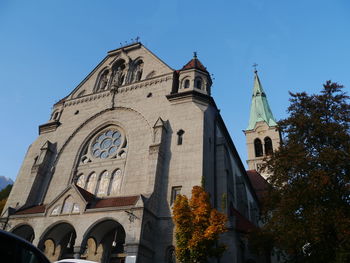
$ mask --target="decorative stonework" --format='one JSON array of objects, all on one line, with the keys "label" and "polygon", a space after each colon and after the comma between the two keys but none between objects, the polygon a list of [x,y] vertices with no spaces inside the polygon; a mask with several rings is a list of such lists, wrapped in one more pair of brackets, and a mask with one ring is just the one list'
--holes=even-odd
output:
[{"label": "decorative stonework", "polygon": [[39,135],[45,133],[47,133],[55,131],[60,124],[60,122],[58,121],[54,121],[47,123],[39,126]]},{"label": "decorative stonework", "polygon": [[[118,93],[123,93],[134,90],[153,86],[159,83],[166,82],[170,80],[172,80],[173,76],[168,75],[166,76],[165,76],[150,80],[131,84],[120,87],[118,87],[117,92]],[[78,104],[96,100],[102,98],[106,97],[111,96],[111,92],[110,90],[106,90],[101,92],[88,95],[79,98],[75,98],[65,102],[63,107],[73,106]]]}]

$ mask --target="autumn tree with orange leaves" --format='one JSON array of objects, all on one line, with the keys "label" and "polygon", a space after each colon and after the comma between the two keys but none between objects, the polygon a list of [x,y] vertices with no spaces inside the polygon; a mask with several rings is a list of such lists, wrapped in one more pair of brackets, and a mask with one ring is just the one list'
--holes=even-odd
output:
[{"label": "autumn tree with orange leaves", "polygon": [[[279,122],[279,126],[284,138],[279,150],[275,152],[267,162],[267,167],[272,174],[268,181],[272,186],[270,192],[265,201],[263,217],[266,222],[259,234],[261,240],[272,240],[271,246],[278,247],[288,255],[287,260],[291,262],[343,263],[350,262],[350,110],[349,97],[345,94],[341,85],[328,81],[323,87],[320,94],[291,93],[291,104],[288,109],[289,117]],[[266,246],[266,242],[264,241],[262,246]]]},{"label": "autumn tree with orange leaves", "polygon": [[182,263],[194,263],[192,262],[202,263],[207,262],[208,257],[220,257],[225,250],[225,246],[217,243],[220,234],[226,232],[225,224],[227,220],[226,216],[215,209],[211,207],[209,195],[201,186],[194,186],[192,190],[192,196],[190,200],[184,195],[178,195],[173,206],[173,218],[175,225],[176,247],[176,258]]}]

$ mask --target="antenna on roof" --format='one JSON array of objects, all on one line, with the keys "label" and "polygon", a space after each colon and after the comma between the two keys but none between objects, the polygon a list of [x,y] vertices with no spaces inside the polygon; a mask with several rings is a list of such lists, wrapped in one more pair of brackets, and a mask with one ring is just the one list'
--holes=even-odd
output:
[{"label": "antenna on roof", "polygon": [[197,58],[197,52],[195,50],[193,53],[193,57],[196,58]]}]

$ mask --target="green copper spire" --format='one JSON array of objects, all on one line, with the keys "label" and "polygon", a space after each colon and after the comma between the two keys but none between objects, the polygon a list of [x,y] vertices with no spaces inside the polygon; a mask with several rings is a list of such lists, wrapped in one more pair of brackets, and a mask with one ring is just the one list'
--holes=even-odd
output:
[{"label": "green copper spire", "polygon": [[277,125],[270,108],[264,91],[261,84],[256,70],[255,69],[254,86],[253,93],[250,111],[250,117],[248,126],[246,130],[250,130],[254,129],[257,122],[263,121],[267,123],[269,127],[275,126]]}]

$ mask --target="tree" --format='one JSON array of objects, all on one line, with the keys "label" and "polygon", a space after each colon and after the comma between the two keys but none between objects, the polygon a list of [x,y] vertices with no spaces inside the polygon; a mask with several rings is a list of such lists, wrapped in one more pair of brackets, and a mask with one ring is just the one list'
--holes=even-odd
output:
[{"label": "tree", "polygon": [[273,245],[280,248],[287,253],[291,262],[350,262],[350,125],[350,111],[349,98],[343,90],[341,85],[327,81],[320,94],[309,95],[305,92],[299,93],[291,93],[290,105],[288,109],[289,117],[279,122],[279,126],[284,138],[280,148],[266,162],[266,167],[272,174],[269,180],[271,188],[264,204],[264,216],[265,224],[259,233],[269,237],[274,241]]},{"label": "tree", "polygon": [[216,245],[220,234],[227,231],[225,225],[227,218],[225,215],[219,212],[211,206],[210,201],[209,194],[205,192],[203,188],[199,186],[194,186],[192,190],[192,196],[190,200],[184,195],[178,195],[175,201],[173,209],[173,218],[175,225],[176,247],[176,256],[179,261],[183,263],[191,263],[196,262],[201,263],[205,262],[210,257],[220,257],[226,248],[222,245]]},{"label": "tree", "polygon": [[1,214],[4,207],[6,203],[8,197],[11,191],[12,187],[12,185],[7,185],[5,188],[0,191],[0,214]]}]

